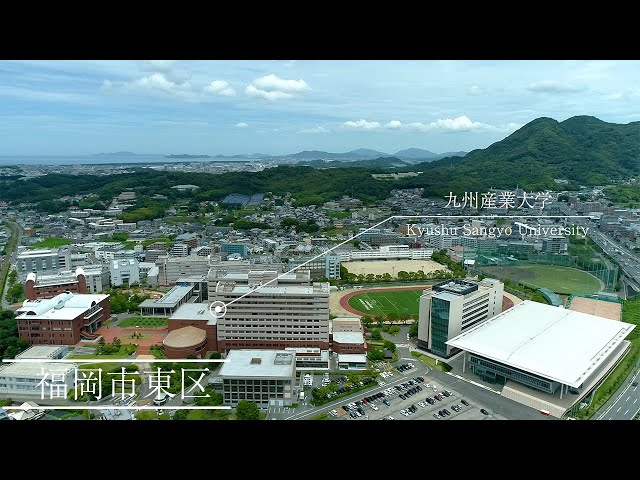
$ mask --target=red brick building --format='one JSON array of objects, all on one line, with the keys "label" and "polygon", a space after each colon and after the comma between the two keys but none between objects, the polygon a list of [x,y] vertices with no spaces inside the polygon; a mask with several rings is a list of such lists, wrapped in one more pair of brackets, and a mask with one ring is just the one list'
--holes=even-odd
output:
[{"label": "red brick building", "polygon": [[87,283],[84,271],[81,267],[77,267],[75,274],[65,275],[56,275],[38,276],[33,272],[28,274],[24,285],[25,295],[28,300],[45,299],[52,298],[62,293],[68,292],[82,294],[87,293]]},{"label": "red brick building", "polygon": [[110,308],[109,295],[97,294],[81,294],[63,293],[49,299],[26,300],[21,308],[17,310],[17,321],[19,336],[31,344],[66,345],[74,345],[84,339],[92,339],[98,336],[95,332],[110,317]]},{"label": "red brick building", "polygon": [[168,322],[169,333],[163,342],[165,355],[169,358],[185,358],[191,355],[202,359],[208,351],[218,351],[217,328],[216,319],[211,315],[208,303],[186,303],[177,309]]}]

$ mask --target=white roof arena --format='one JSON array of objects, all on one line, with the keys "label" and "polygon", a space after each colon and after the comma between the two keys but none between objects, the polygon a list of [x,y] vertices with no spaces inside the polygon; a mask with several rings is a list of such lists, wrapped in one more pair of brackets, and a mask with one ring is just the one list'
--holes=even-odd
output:
[{"label": "white roof arena", "polygon": [[636,326],[584,313],[530,301],[524,301],[487,321],[469,330],[446,342],[449,345],[480,356],[574,387],[578,387],[607,360],[609,356]]}]

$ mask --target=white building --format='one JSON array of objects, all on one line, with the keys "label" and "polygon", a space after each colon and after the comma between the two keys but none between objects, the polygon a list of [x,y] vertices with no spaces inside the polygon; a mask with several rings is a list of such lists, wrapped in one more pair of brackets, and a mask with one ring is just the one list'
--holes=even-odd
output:
[{"label": "white building", "polygon": [[308,270],[301,270],[278,277],[278,271],[261,271],[256,270],[237,272],[212,269],[209,275],[209,301],[222,301],[227,306],[226,314],[218,319],[217,328],[218,347],[221,351],[242,348],[264,348],[315,347],[326,351],[329,346],[329,284],[320,282],[311,283]]},{"label": "white building", "polygon": [[387,245],[371,250],[358,250],[343,252],[340,253],[340,261],[345,262],[363,260],[392,260],[401,259],[418,260],[431,259],[433,249],[427,248],[412,249],[407,245]]},{"label": "white building", "polygon": [[458,352],[445,342],[449,340],[470,328],[488,320],[502,311],[503,293],[504,283],[494,279],[485,279],[479,282],[472,280],[450,280],[434,285],[429,289],[425,289],[420,299],[419,312],[418,347],[425,349],[436,355],[443,357],[448,357]]},{"label": "white building", "polygon": [[530,301],[525,301],[447,341],[448,345],[463,352],[463,373],[472,373],[479,376],[483,381],[503,386],[501,395],[558,417],[600,385],[629,349],[631,343],[625,339],[635,327],[635,325],[580,312]]},{"label": "white building", "polygon": [[209,256],[188,255],[184,257],[166,257],[168,256],[159,257],[155,264],[159,267],[159,284],[166,286],[173,285],[181,277],[187,277],[203,275],[209,271]]},{"label": "white building", "polygon": [[18,253],[16,264],[19,281],[24,282],[28,273],[34,272],[38,275],[56,274],[61,270],[66,270],[71,268],[71,254],[69,249],[42,249],[30,250],[24,249]]},{"label": "white building", "polygon": [[[6,397],[17,396],[37,396],[40,398],[44,391],[44,398],[49,399],[52,391],[57,392],[58,388],[55,383],[60,384],[60,389],[64,388],[68,391],[74,388],[75,382],[75,370],[78,365],[67,363],[33,363],[17,362],[9,364],[0,365],[0,396]],[[51,383],[52,375],[50,374],[54,374],[54,384]],[[44,384],[39,386],[39,383],[44,380]]]},{"label": "white building", "polygon": [[131,258],[129,259],[125,259],[111,260],[110,265],[111,281],[112,285],[118,287],[124,285],[129,286],[140,281],[140,270],[137,260]]},{"label": "white building", "polygon": [[293,352],[281,350],[233,350],[227,357],[228,362],[224,363],[220,370],[219,376],[222,380],[224,404],[234,406],[241,400],[255,402],[259,407],[266,408],[271,400],[280,401],[285,405],[291,405],[295,400],[294,387],[295,389],[296,367]]},{"label": "white building", "polygon": [[175,243],[172,248],[170,252],[173,256],[180,257],[185,257],[190,254],[189,253],[189,247],[187,244],[179,243]]}]

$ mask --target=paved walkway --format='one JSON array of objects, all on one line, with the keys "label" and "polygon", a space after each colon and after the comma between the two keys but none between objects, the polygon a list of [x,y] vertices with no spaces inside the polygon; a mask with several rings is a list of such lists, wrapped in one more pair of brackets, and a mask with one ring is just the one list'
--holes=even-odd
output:
[{"label": "paved walkway", "polygon": [[[111,343],[116,336],[124,343],[133,343],[137,344],[141,347],[148,347],[152,345],[161,344],[168,332],[167,328],[127,328],[108,326],[103,326],[95,332],[103,336],[106,343]],[[142,338],[131,338],[134,332],[142,333]]]}]

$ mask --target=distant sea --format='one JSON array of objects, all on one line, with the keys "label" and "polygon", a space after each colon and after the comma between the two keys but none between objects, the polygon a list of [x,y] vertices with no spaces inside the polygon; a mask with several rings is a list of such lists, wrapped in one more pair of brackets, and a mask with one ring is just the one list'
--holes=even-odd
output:
[{"label": "distant sea", "polygon": [[[114,154],[97,154],[95,155],[54,155],[32,156],[10,155],[0,155],[0,166],[7,165],[79,165],[106,164],[132,164],[165,163],[206,162],[228,163],[231,162],[245,163],[252,160],[244,158],[173,158],[169,158],[163,155],[147,154],[128,155]],[[258,158],[252,161],[259,161]]]}]

